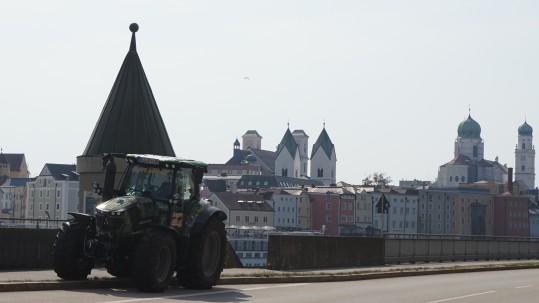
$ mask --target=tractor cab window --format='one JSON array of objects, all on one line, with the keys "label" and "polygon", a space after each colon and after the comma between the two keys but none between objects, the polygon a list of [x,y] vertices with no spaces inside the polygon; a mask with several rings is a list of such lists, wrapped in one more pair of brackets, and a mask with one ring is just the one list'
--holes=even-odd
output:
[{"label": "tractor cab window", "polygon": [[183,168],[177,171],[176,186],[175,193],[180,201],[186,201],[190,200],[194,198],[195,188],[194,190],[193,174],[191,169]]},{"label": "tractor cab window", "polygon": [[155,167],[151,167],[133,166],[125,187],[127,195],[142,196],[146,196],[158,200],[167,201],[171,198],[172,190],[172,179],[173,171]]}]

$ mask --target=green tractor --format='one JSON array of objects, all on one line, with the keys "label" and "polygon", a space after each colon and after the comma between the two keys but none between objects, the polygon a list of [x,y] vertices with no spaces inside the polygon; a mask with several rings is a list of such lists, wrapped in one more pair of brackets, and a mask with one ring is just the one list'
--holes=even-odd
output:
[{"label": "green tractor", "polygon": [[106,165],[104,187],[94,184],[94,189],[103,196],[104,202],[97,206],[95,216],[81,213],[69,213],[74,218],[63,223],[56,237],[53,256],[54,270],[60,278],[67,280],[87,279],[95,263],[103,264],[111,275],[118,277],[132,277],[138,290],[149,292],[163,292],[169,285],[175,271],[180,285],[190,288],[201,289],[209,289],[217,283],[223,268],[228,244],[223,222],[226,218],[226,214],[212,205],[206,200],[200,198],[200,186],[202,182],[203,173],[207,171],[207,165],[201,162],[173,157],[135,154],[123,155],[127,163],[127,167],[120,182],[119,189],[114,189],[116,169],[113,155],[107,154],[102,157]]}]

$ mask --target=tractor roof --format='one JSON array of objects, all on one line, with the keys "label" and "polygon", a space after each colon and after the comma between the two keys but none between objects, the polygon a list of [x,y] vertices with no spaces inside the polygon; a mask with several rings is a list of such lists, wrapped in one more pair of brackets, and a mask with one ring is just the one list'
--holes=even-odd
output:
[{"label": "tractor roof", "polygon": [[200,161],[184,159],[176,157],[158,155],[144,154],[128,154],[125,156],[128,162],[138,163],[147,165],[158,166],[162,166],[169,167],[173,165],[177,165],[180,167],[196,168],[207,169],[207,164]]}]

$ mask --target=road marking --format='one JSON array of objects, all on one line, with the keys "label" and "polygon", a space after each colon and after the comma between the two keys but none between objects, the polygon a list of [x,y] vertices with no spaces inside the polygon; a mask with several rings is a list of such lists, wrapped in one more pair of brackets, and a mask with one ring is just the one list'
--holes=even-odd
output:
[{"label": "road marking", "polygon": [[517,289],[528,288],[533,287],[533,285],[526,285],[522,286],[514,287]]},{"label": "road marking", "polygon": [[121,300],[113,301],[104,301],[101,303],[128,303],[135,302],[152,301],[162,299],[177,299],[193,297],[213,295],[230,293],[237,292],[242,292],[267,289],[288,287],[306,285],[310,283],[296,283],[292,284],[276,285],[260,287],[256,287],[241,289],[233,289],[218,291],[210,291],[195,293],[178,295],[162,296],[156,296],[148,298],[137,298]]},{"label": "road marking", "polygon": [[427,302],[428,303],[435,303],[444,302],[461,299],[466,298],[483,295],[497,292],[495,291],[490,291],[486,292],[467,295],[456,297],[449,298],[440,300]]}]

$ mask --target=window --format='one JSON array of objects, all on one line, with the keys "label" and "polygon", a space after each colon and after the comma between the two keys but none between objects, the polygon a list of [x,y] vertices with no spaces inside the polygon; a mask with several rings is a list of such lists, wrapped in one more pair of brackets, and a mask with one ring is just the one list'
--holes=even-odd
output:
[{"label": "window", "polygon": [[56,198],[57,196],[59,198],[61,195],[61,191],[59,190],[57,190]]},{"label": "window", "polygon": [[245,216],[245,222],[247,222],[248,224],[249,220],[249,216]]},{"label": "window", "polygon": [[263,221],[264,223],[268,223],[268,217],[263,217]]},{"label": "window", "polygon": [[331,222],[331,215],[326,215],[326,222]]},{"label": "window", "polygon": [[478,150],[477,146],[474,146],[473,149],[473,157],[478,157]]},{"label": "window", "polygon": [[341,222],[347,222],[347,217],[345,216],[341,216]]},{"label": "window", "polygon": [[523,164],[521,167],[521,171],[524,172],[525,171],[525,167]]},{"label": "window", "polygon": [[60,209],[60,205],[58,202],[56,205],[56,210],[59,210]]},{"label": "window", "polygon": [[317,169],[317,177],[323,177],[323,169]]},{"label": "window", "polygon": [[331,203],[326,203],[326,210],[331,210]]},{"label": "window", "polygon": [[240,222],[240,216],[236,216],[236,222]]}]

